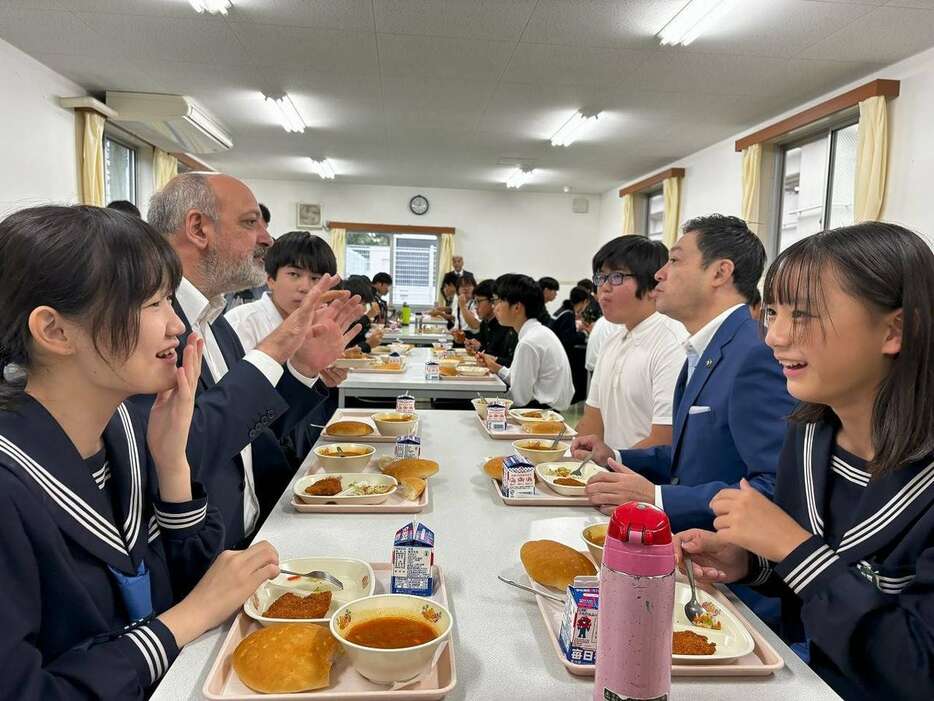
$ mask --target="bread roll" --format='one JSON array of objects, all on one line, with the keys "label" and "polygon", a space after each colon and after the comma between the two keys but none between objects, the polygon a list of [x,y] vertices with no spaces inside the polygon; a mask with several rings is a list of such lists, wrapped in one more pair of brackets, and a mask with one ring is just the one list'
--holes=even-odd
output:
[{"label": "bread roll", "polygon": [[543,435],[559,435],[565,427],[564,423],[560,421],[545,421],[541,422],[524,424],[525,431],[532,434]]},{"label": "bread roll", "polygon": [[424,491],[427,484],[426,480],[416,477],[408,477],[400,479],[400,490],[403,498],[410,501],[417,501]]},{"label": "bread roll", "polygon": [[485,473],[494,479],[502,482],[503,476],[503,464],[505,457],[501,456],[492,458],[485,463],[483,467]]},{"label": "bread roll", "polygon": [[326,433],[333,436],[362,436],[371,434],[375,431],[370,425],[359,421],[351,421],[337,421],[327,426]]},{"label": "bread roll", "polygon": [[425,479],[437,473],[439,468],[438,463],[431,460],[416,458],[407,458],[394,461],[382,469],[384,473],[395,477],[398,481],[402,481],[407,478],[415,477]]},{"label": "bread roll", "polygon": [[520,549],[520,558],[530,578],[541,584],[563,590],[578,576],[592,576],[596,574],[596,570],[592,562],[583,554],[563,544],[549,540],[527,541]]},{"label": "bread roll", "polygon": [[325,688],[330,685],[330,670],[335,656],[340,650],[339,644],[327,629],[318,625],[299,623],[269,625],[252,633],[240,642],[232,656],[232,666],[242,682],[251,689],[263,693],[291,693]]}]

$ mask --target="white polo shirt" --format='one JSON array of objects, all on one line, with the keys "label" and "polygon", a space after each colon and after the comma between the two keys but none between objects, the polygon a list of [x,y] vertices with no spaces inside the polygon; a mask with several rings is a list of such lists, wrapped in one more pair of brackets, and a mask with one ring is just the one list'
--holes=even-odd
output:
[{"label": "white polo shirt", "polygon": [[586,369],[590,372],[594,372],[596,365],[603,347],[608,338],[616,332],[625,328],[625,324],[619,324],[608,321],[605,316],[601,316],[594,324],[588,337],[585,362]]},{"label": "white polo shirt", "polygon": [[528,319],[518,332],[518,340],[511,367],[502,367],[498,374],[510,387],[510,396],[517,406],[524,406],[533,399],[560,411],[570,406],[574,393],[574,388],[569,361],[566,352],[554,332],[535,319]]},{"label": "white polo shirt", "polygon": [[624,327],[609,337],[603,345],[592,378],[587,404],[601,411],[604,428],[604,442],[613,449],[626,449],[648,437],[652,424],[672,425],[674,388],[685,359],[684,341],[688,335],[682,324],[656,312],[630,330]]},{"label": "white polo shirt", "polygon": [[249,351],[255,348],[259,343],[282,323],[283,318],[278,309],[272,301],[271,293],[267,291],[258,300],[240,305],[231,309],[225,314],[225,318],[235,330],[245,351]]}]

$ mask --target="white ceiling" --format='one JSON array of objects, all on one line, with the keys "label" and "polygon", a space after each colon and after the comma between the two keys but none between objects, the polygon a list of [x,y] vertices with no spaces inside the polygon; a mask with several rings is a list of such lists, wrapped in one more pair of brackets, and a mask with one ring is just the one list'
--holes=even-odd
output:
[{"label": "white ceiling", "polygon": [[[196,15],[186,0],[0,0],[0,36],[91,91],[120,90],[182,93],[196,98],[232,131],[235,149],[206,159],[215,167],[247,178],[312,179],[306,156],[331,158],[340,182],[500,189],[509,168],[496,163],[508,157],[534,162],[537,171],[527,190],[556,191],[568,184],[577,192],[598,193],[733,134],[760,121],[934,44],[934,0],[737,0],[739,9],[689,47],[660,47],[654,35],[684,6],[687,0],[236,0],[228,17]],[[603,110],[597,127],[569,148],[553,149],[547,140],[578,107]],[[287,134],[259,94],[283,91],[291,95],[310,128],[303,134]]]}]

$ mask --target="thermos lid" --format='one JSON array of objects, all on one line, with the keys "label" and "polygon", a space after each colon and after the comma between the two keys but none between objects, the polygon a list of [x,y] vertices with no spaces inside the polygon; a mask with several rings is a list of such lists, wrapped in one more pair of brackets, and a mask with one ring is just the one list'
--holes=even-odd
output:
[{"label": "thermos lid", "polygon": [[653,505],[642,502],[631,501],[617,507],[610,520],[608,531],[608,538],[614,538],[622,542],[630,542],[634,544],[653,545],[671,544],[672,540],[670,524],[667,516],[664,511]]}]

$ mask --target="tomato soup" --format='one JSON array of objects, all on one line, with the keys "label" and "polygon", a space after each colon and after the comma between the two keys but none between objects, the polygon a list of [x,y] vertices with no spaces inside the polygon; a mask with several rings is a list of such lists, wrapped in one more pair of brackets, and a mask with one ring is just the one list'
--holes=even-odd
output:
[{"label": "tomato soup", "polygon": [[344,636],[346,640],[352,643],[366,647],[382,649],[397,649],[417,646],[432,641],[438,636],[434,628],[426,623],[413,618],[398,616],[376,618],[353,626]]}]

